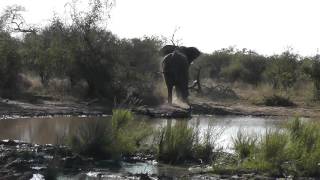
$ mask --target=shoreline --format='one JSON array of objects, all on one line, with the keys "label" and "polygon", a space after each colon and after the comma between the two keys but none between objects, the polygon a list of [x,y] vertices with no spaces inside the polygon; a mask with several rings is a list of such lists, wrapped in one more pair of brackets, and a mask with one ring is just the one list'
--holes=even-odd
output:
[{"label": "shoreline", "polygon": [[[189,118],[192,114],[197,115],[231,115],[250,116],[263,117],[267,116],[286,117],[297,117],[320,118],[320,109],[313,107],[303,107],[299,106],[293,107],[281,107],[261,106],[248,104],[244,102],[224,102],[204,101],[202,102],[192,103],[190,109],[179,107],[181,106],[164,104],[156,107],[148,106],[140,106],[128,108],[135,113],[139,115],[145,115],[151,118]],[[22,102],[22,101],[2,99],[0,102],[0,119],[36,118],[47,117],[76,116],[80,117],[85,116],[94,117],[107,116],[112,114],[112,108],[101,104],[88,105],[84,102],[77,102],[67,101],[63,102],[59,101],[44,101],[36,103]]]}]

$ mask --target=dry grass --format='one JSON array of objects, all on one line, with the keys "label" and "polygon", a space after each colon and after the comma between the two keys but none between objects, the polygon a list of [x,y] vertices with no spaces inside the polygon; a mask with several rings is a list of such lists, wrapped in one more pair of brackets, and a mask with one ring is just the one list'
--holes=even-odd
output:
[{"label": "dry grass", "polygon": [[50,80],[47,87],[46,87],[42,84],[39,76],[28,73],[22,75],[23,79],[23,84],[28,83],[28,86],[22,85],[23,87],[22,91],[30,93],[36,95],[45,96],[49,96],[53,98],[53,99],[62,100],[67,100],[72,99],[73,95],[75,97],[83,97],[85,94],[87,89],[86,88],[86,84],[79,82],[75,87],[71,88],[71,85],[69,80],[65,78],[63,79],[58,78],[54,78]]},{"label": "dry grass", "polygon": [[164,102],[165,100],[166,102],[167,96],[167,89],[164,81],[162,81],[158,82],[156,85],[155,83],[155,88],[153,93],[154,95],[162,98]]},{"label": "dry grass", "polygon": [[298,83],[293,87],[291,88],[286,90],[282,89],[275,89],[269,84],[264,83],[257,86],[241,83],[235,83],[231,85],[233,90],[238,94],[241,99],[249,102],[253,104],[260,104],[263,100],[266,97],[270,97],[274,95],[278,95],[283,97],[287,97],[295,103],[301,105],[307,105],[311,103],[312,99],[312,92],[313,86],[311,82],[300,82],[302,83]]},{"label": "dry grass", "polygon": [[26,90],[29,92],[41,92],[43,88],[43,86],[40,80],[40,77],[33,75],[29,74],[26,74],[25,77],[31,84],[31,86]]}]

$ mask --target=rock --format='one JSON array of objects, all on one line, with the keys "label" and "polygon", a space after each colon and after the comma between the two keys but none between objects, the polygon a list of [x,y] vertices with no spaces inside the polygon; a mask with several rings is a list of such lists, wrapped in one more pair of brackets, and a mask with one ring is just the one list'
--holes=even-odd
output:
[{"label": "rock", "polygon": [[269,176],[260,175],[256,175],[255,174],[254,179],[265,180],[272,180],[276,178],[267,177]]},{"label": "rock", "polygon": [[31,179],[33,177],[33,173],[29,171],[28,171],[24,173],[18,178],[18,180],[22,180]]},{"label": "rock", "polygon": [[219,175],[209,174],[211,175],[204,174],[202,175],[194,175],[190,177],[190,179],[195,180],[217,180],[221,179]]},{"label": "rock", "polygon": [[241,176],[247,179],[254,177],[255,174],[253,173],[249,173],[247,174],[242,174]]},{"label": "rock", "polygon": [[149,175],[144,173],[139,173],[141,174],[135,174],[135,176],[139,177],[140,180],[152,180],[152,179]]},{"label": "rock", "polygon": [[159,106],[155,107],[147,107],[143,106],[131,109],[131,111],[132,111],[138,114],[146,115],[153,118],[187,118],[191,116],[189,109],[185,109],[177,106],[174,106],[166,104],[164,105]]},{"label": "rock", "polygon": [[87,159],[82,157],[78,155],[75,155],[71,157],[67,157],[63,159],[64,161],[64,167],[69,168],[73,168],[85,165],[88,166],[90,165],[91,161],[91,159]]},{"label": "rock", "polygon": [[18,158],[17,159],[11,162],[10,162],[4,166],[7,169],[15,169],[19,171],[25,171],[30,169],[29,164],[29,162],[25,160],[22,160]]},{"label": "rock", "polygon": [[191,109],[192,113],[199,114],[203,114],[220,115],[235,115],[240,113],[234,111],[233,110],[226,107],[215,106],[209,105],[205,103],[200,103],[202,104],[191,104]]},{"label": "rock", "polygon": [[231,179],[239,179],[241,178],[237,175],[233,175],[232,177],[231,175]]},{"label": "rock", "polygon": [[0,143],[0,145],[11,146],[15,146],[19,144],[20,143],[13,141],[15,140],[1,140]]}]

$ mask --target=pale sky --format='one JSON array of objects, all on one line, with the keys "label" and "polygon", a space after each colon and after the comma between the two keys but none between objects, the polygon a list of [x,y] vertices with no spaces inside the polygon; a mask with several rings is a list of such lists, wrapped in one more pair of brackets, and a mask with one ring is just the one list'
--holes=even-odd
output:
[{"label": "pale sky", "polygon": [[[236,48],[247,48],[257,51],[258,53],[270,55],[276,53],[280,53],[292,46],[294,51],[303,55],[315,55],[320,47],[320,0],[116,0],[115,6],[111,12],[111,17],[107,28],[122,38],[128,38],[148,36],[152,35],[170,37],[176,28],[180,27],[176,34],[177,39],[182,39],[182,44],[188,46],[194,46],[199,48],[203,52],[210,53],[215,50],[232,46],[236,46]],[[65,11],[64,4],[70,0],[0,0],[0,7],[4,9],[7,5],[18,4],[25,6],[27,11],[25,15],[27,22],[38,24],[46,22],[52,16],[54,11],[60,14]]]}]

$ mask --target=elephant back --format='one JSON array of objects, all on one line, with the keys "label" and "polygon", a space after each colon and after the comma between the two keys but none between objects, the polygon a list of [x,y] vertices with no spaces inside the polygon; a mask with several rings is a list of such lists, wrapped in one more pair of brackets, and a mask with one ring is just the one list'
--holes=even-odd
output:
[{"label": "elephant back", "polygon": [[186,55],[177,50],[176,50],[171,53],[165,56],[162,64],[164,74],[165,73],[174,73],[174,74],[178,73],[182,73],[188,71],[189,65],[188,59]]}]

